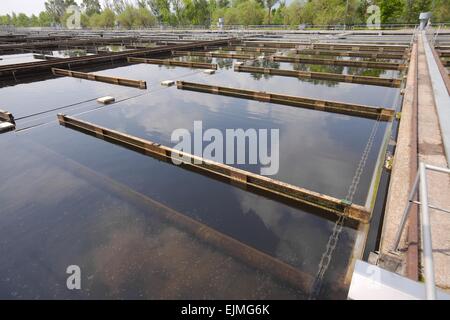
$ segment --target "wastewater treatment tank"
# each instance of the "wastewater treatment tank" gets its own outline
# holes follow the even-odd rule
[[[221,39],[134,49],[121,48],[95,54],[91,45],[78,55],[51,48],[55,59],[37,60],[28,56],[7,54],[0,56],[0,107],[14,116],[14,128],[0,135],[2,155],[0,194],[0,245],[3,257],[0,261],[0,298],[17,299],[346,299],[355,260],[363,256],[371,229],[375,204],[386,190],[379,187],[390,139],[396,135],[396,112],[401,111],[404,80],[407,69],[409,47],[406,35],[395,44],[388,39],[379,52],[369,42],[350,45],[345,42],[302,49],[296,47],[303,39],[280,39],[277,45],[270,41],[232,43]],[[278,140],[271,136],[266,141],[266,157],[275,162],[249,161],[255,146],[249,140],[230,149],[225,143],[212,154],[203,153],[199,163],[174,164],[169,154],[178,146],[172,135],[182,128],[199,150],[205,150],[213,139],[196,140],[198,133],[213,132],[226,138],[227,129],[263,133],[278,132]],[[66,290],[66,268],[73,264],[83,271],[83,291]],[[245,160],[225,163],[225,159],[237,157],[243,151]],[[274,171],[268,177],[261,174],[272,163]],[[200,157],[192,147],[186,157]],[[111,98],[107,104],[97,102],[107,97]]]

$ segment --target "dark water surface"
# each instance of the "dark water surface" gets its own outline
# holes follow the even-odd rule
[[[279,145],[272,145],[280,151],[279,171],[273,178],[312,190],[339,198],[345,198],[375,121],[371,120],[327,113],[241,99],[180,90],[173,87],[168,89],[162,88],[144,96],[122,102],[110,108],[103,108],[79,117],[88,121],[169,146],[175,146],[178,141],[171,141],[171,136],[174,130],[182,128],[189,130],[193,138],[194,121],[202,121],[203,130],[214,128],[219,130],[225,136],[226,129],[279,129]],[[368,191],[385,126],[383,124],[377,136],[363,175],[354,201],[360,204],[365,204]],[[229,164],[259,174],[262,166],[259,161],[254,165]],[[210,143],[203,142],[203,149]],[[226,159],[226,150],[222,151]]]
[[[388,59],[372,58],[362,57],[342,56],[338,55],[338,56],[330,54],[318,55],[301,54],[296,52],[295,50],[287,49],[278,49],[275,53],[269,52],[262,52],[240,51],[226,50],[218,51],[220,50],[214,52],[218,52],[232,53],[250,55],[257,57],[261,57],[263,56],[267,57],[273,55],[278,56],[301,57],[307,58],[330,59],[342,60],[353,61],[373,61],[399,63],[405,62],[403,59]]]
[[[400,88],[394,88],[319,80],[310,80],[260,74],[254,74],[239,72],[234,72],[232,65],[233,59],[214,59],[209,60],[213,63],[218,63],[220,68],[215,74],[211,75],[204,74],[202,69],[183,68],[168,66],[162,66],[146,64],[139,64],[131,66],[111,69],[98,73],[111,76],[126,77],[133,79],[146,80],[148,84],[153,85],[154,84],[159,86],[160,81],[165,80],[181,80],[246,89],[278,93],[325,100],[332,100],[341,102],[361,104],[378,107],[393,107],[399,105],[400,97]]]
[[[1,164],[0,205],[0,298],[111,298],[184,299],[188,298],[271,299],[305,299],[310,292],[288,284],[275,276],[234,258],[227,250],[210,244],[158,214],[163,205],[290,265],[314,279],[336,217],[305,207],[294,207],[149,157],[57,124],[55,120],[57,112],[63,112],[94,123],[173,147],[170,137],[173,129],[184,128],[192,132],[193,121],[202,120],[204,128],[280,129],[280,170],[275,178],[337,197],[345,196],[375,121],[284,106],[160,87],[160,82],[169,79],[218,84],[301,95],[318,96],[324,99],[338,98],[348,101],[360,101],[365,104],[395,106],[397,91],[372,86],[316,84],[284,77],[256,78],[250,74],[236,73],[224,67],[211,77],[198,69],[172,68],[141,64],[107,70],[100,73],[148,81],[149,90],[141,90],[70,78],[60,78],[0,89],[1,105],[19,118],[18,128],[27,128],[30,121],[38,126],[19,132],[0,135]],[[340,238],[320,296],[324,298],[345,298],[346,288],[342,286],[357,234],[354,226],[346,226]],[[354,201],[364,205],[385,128],[381,125]],[[78,264],[82,270],[82,290],[74,294],[66,289],[66,267]],[[121,103],[100,107],[93,99],[113,94]],[[151,205],[136,201],[135,192],[152,200]],[[48,110],[70,104],[77,104],[57,111]],[[257,166],[242,166],[254,172],[260,170]]]
[[[79,104],[91,100],[93,101],[100,97],[111,95],[118,99],[142,93],[137,89],[97,82],[93,82],[69,77],[63,77],[47,80],[21,84],[0,89],[0,100],[5,109],[13,113],[16,119],[52,109],[66,106]]]
[[[313,72],[330,73],[348,75],[368,76],[372,77],[383,78],[397,78],[401,75],[399,71],[378,69],[362,68],[340,66],[326,65],[302,64],[298,63],[274,62],[257,60],[249,64],[256,67],[279,69],[286,70],[306,71]]]
[[[0,136],[1,148],[12,150],[6,159],[2,159],[0,199],[2,204],[0,219],[0,244],[3,254],[0,265],[0,295],[5,298],[55,298],[74,297],[65,288],[65,268],[69,265],[79,265],[83,271],[84,288],[75,297],[90,298],[251,298],[304,298],[308,293],[289,286],[230,257],[220,248],[212,247],[155,215],[151,206],[141,206],[125,195],[107,189],[96,174],[103,175],[174,209],[242,242],[292,265],[313,277],[333,226],[333,221],[244,191],[237,188],[156,160],[60,126],[52,125],[17,135],[11,134]],[[326,297],[344,297],[345,290],[336,290],[336,281],[340,282],[345,274],[356,234],[355,230],[346,228],[336,251],[336,256],[328,275],[333,286],[326,285],[322,294]]]

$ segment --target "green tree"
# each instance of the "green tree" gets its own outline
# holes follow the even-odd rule
[[[182,25],[186,23],[184,16],[184,5],[183,0],[171,0],[171,7],[174,12],[174,22],[179,25]]]
[[[431,11],[432,1],[433,0],[406,0],[404,13],[403,16],[403,22],[412,24],[413,23],[417,23],[419,19],[419,16],[421,12],[426,12]]]
[[[16,21],[15,26],[22,27],[30,27],[31,25],[30,19],[29,18],[26,14],[22,13],[19,13],[19,14]]]
[[[381,23],[386,24],[398,23],[402,21],[405,10],[405,0],[379,0],[376,4],[380,7],[381,15]]]
[[[130,28],[132,28],[134,25],[136,17],[136,11],[134,7],[130,5],[127,5],[124,9],[124,10],[119,13],[118,14],[117,19],[121,27]]]
[[[53,22],[57,23],[63,15],[65,10],[65,7],[64,0],[47,0],[45,4],[46,11],[51,18]]]
[[[217,8],[228,8],[230,5],[230,1],[228,0],[217,0]]]
[[[53,22],[57,23],[61,23],[62,19],[65,14],[67,8],[72,5],[76,5],[77,7],[77,3],[73,0],[49,0],[45,2],[45,7],[47,12],[52,19]]]
[[[355,9],[355,19],[354,23],[363,24],[365,24],[368,18],[367,9],[373,4],[371,0],[359,0]]]
[[[265,7],[268,9],[268,22],[269,26],[271,24],[271,20],[272,8],[277,4],[279,0],[264,0]]]
[[[223,17],[224,19],[224,23],[227,25],[236,25],[240,24],[239,10],[235,7],[230,7],[224,11],[224,15]]]
[[[147,3],[154,16],[156,17],[159,23],[172,24],[173,24],[173,18],[172,13],[170,9],[170,0],[147,0]]]
[[[362,24],[366,22],[368,6],[375,4],[381,7],[381,19],[383,24],[402,23],[412,23],[417,24],[420,12],[433,11],[432,22],[450,22],[450,0],[292,0],[288,6],[285,0],[103,0],[103,11],[99,0],[81,0],[81,5],[83,12],[81,18],[82,26],[96,28],[109,28],[114,27],[117,20],[123,28],[142,27],[146,28],[159,23],[171,25],[180,25],[187,24],[208,26],[212,23],[216,23],[220,17],[224,18],[227,25],[285,24],[293,26],[301,24],[323,25]],[[45,5],[46,10],[37,15],[28,16],[22,13],[18,14],[14,13],[0,16],[0,25],[15,25],[21,27],[49,26],[56,23],[62,25],[70,15],[66,11],[69,6],[78,4],[75,0],[46,0]]]
[[[112,7],[115,13],[118,15],[122,14],[126,9],[129,5],[125,0],[112,0]]]
[[[312,23],[312,18],[313,17],[309,18],[307,8],[304,8],[304,6],[299,0],[295,0],[289,4],[284,11],[284,24],[294,26],[294,25],[298,25],[302,23]]]
[[[113,10],[109,8],[105,8],[100,14],[93,14],[89,19],[89,26],[93,28],[113,28],[115,25],[116,16]]]
[[[94,14],[100,14],[102,9],[100,4],[99,0],[83,0],[81,7],[82,7],[86,15],[91,16]]]
[[[448,0],[435,0],[434,3],[433,14],[432,21],[439,22],[450,22],[450,1]]]
[[[139,8],[145,8],[147,7],[147,3],[146,0],[136,0],[137,3],[136,3]]]
[[[39,15],[39,26],[44,27],[46,27],[51,26],[52,22],[52,18],[48,12],[44,11],[42,11]]]
[[[34,14],[32,14],[29,19],[29,25],[32,27],[38,27],[40,26],[39,22],[39,18]]]
[[[211,16],[210,7],[210,3],[206,0],[183,0],[183,12],[184,20],[191,24],[196,25],[202,25],[206,26],[210,25]]]
[[[273,15],[272,24],[281,25],[279,24],[284,24],[284,21],[287,9],[285,0],[282,0],[278,2],[280,3],[280,4],[278,8],[273,10]]]
[[[137,27],[139,28],[152,26],[156,24],[156,19],[147,7],[136,7],[132,5],[127,5],[122,13],[118,15],[117,19],[122,27],[128,28]]]
[[[7,15],[1,16],[0,17],[0,25],[11,25],[12,23],[12,19],[10,15],[8,13]]]
[[[250,0],[240,3],[237,7],[238,14],[239,20],[239,24],[246,25],[258,25],[262,24],[264,17],[264,9],[254,0]]]
[[[17,25],[17,14],[14,12],[12,12],[11,17],[11,24],[15,26]]]
[[[313,23],[316,25],[330,25],[343,24],[346,19],[346,0],[315,0],[317,1],[310,2],[306,5],[313,4],[313,12],[315,13],[313,19]],[[320,14],[316,13],[320,12]]]
[[[212,24],[213,24],[217,25],[219,18],[224,18],[226,11],[230,8],[222,7],[216,7],[212,12],[211,17],[212,15]],[[225,22],[227,23],[226,20]]]
[[[135,8],[135,17],[134,26],[147,28],[156,25],[157,21],[155,17],[147,7],[145,7],[139,6],[141,7]]]
[[[346,14],[345,16],[345,20],[344,20],[347,25],[360,24],[365,24],[366,20],[367,20],[366,15],[367,9],[372,3],[371,1],[367,0],[347,0],[349,1],[345,3],[345,10]]]

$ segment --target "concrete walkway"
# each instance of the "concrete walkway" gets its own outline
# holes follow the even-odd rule
[[[445,155],[437,110],[424,47],[424,38],[419,34],[418,43],[418,100],[417,125],[418,141],[415,141],[413,134],[415,123],[412,92],[415,81],[411,67],[407,85],[401,120],[388,197],[380,249],[379,265],[393,271],[411,277],[409,270],[415,267],[407,265],[415,262],[407,259],[407,255],[403,253],[398,256],[394,255],[390,252],[394,245],[394,240],[412,183],[411,174],[417,169],[412,167],[415,163],[414,146],[417,142],[418,160],[436,166],[447,167],[447,159]],[[450,291],[450,214],[430,209],[432,234],[433,252],[436,282],[438,287],[447,291]],[[429,203],[441,208],[450,209],[450,176],[440,173],[428,172],[428,183]],[[400,247],[404,253],[408,247],[416,244],[408,242],[405,229]],[[420,266],[419,274],[424,269]],[[415,65],[413,60],[411,66]]]
[[[443,139],[441,133],[439,121],[434,98],[433,90],[424,48],[424,43],[425,39],[420,34],[419,41],[419,65],[418,69],[419,73],[418,116],[418,144],[419,160],[428,164],[443,167],[447,167],[447,160],[443,146]],[[433,247],[433,255],[435,266],[436,283],[440,288],[450,290],[450,214],[430,209]],[[450,176],[445,174],[433,172],[428,172],[428,181],[429,203],[441,208],[450,209]]]

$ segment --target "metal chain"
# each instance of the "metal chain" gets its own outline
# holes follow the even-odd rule
[[[341,214],[334,225],[332,234],[331,234],[327,244],[326,249],[321,258],[317,274],[313,284],[309,299],[316,299],[321,290],[325,274],[328,269],[332,259],[332,256],[337,246],[340,234],[341,234],[347,217],[345,214]],[[379,128],[381,115],[379,115],[373,127],[359,163],[345,199],[345,201],[351,203],[357,190],[362,174],[363,173],[377,133]]]

